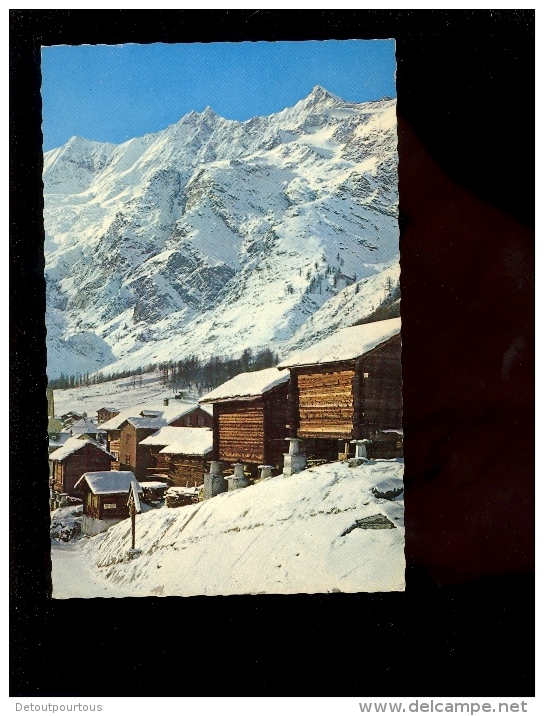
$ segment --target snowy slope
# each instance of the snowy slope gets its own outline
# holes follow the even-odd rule
[[[98,143],[74,137],[63,147],[47,152],[44,161],[48,350],[48,375],[88,371],[109,365],[133,367],[198,352],[200,356],[239,355],[244,348],[280,347],[298,332],[311,334],[316,322],[305,329],[305,322],[322,310],[325,323],[330,313],[324,308],[345,291],[350,314],[365,314],[369,303],[378,304],[384,288],[379,278],[385,271],[393,272],[398,257],[396,119],[394,99],[353,105],[316,86],[309,96],[277,114],[239,122],[218,117],[209,107],[202,113],[191,112],[163,131],[117,145]],[[337,313],[344,308],[344,298],[336,306]],[[356,283],[366,290],[354,293]]]
[[[404,590],[404,535],[402,494],[393,501],[376,498],[371,488],[384,481],[402,488],[403,462],[396,460],[373,462],[351,469],[345,463],[334,463],[310,469],[290,477],[274,477],[242,490],[224,494],[199,504],[175,509],[164,508],[147,512],[137,518],[136,544],[143,554],[129,562],[126,552],[130,546],[130,520],[125,520],[97,537],[81,541],[69,555],[79,576],[73,587],[64,568],[66,555],[53,552],[53,594],[58,599],[72,596],[171,595],[181,596],[221,594],[384,591]],[[390,529],[360,529],[355,521],[376,515],[386,516],[395,527]]]
[[[94,417],[99,409],[106,406],[111,406],[120,411],[134,408],[139,405],[136,415],[144,408],[151,408],[164,409],[163,402],[165,398],[170,399],[170,406],[179,404],[173,400],[172,387],[163,385],[159,373],[149,373],[139,377],[123,378],[94,385],[65,389],[54,390],[55,411],[56,415],[61,415],[71,410],[82,413],[86,412],[88,416]],[[187,395],[183,400],[196,402],[198,395]]]

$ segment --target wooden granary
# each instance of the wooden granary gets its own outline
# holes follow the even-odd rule
[[[287,449],[288,393],[289,375],[288,371],[279,372],[275,367],[259,371],[242,373],[231,379],[201,398],[201,403],[214,404],[213,431],[214,459],[226,463],[244,463],[255,477],[258,473],[258,466],[265,464],[281,469],[283,462],[283,455]]]
[[[342,329],[310,347],[296,352],[278,365],[279,369],[289,369],[291,377],[289,399],[290,412],[289,421],[290,436],[303,439],[307,453],[313,456],[333,459],[340,447],[338,441],[348,444],[353,440],[372,440],[383,431],[401,429],[402,422],[401,319],[394,318],[386,320]],[[347,452],[344,446],[339,452]]]
[[[129,510],[127,502],[131,483],[136,480],[134,474],[129,471],[93,471],[83,474],[77,484],[77,488],[83,493],[83,506],[82,533],[89,535],[94,535],[107,529],[114,524],[129,517]],[[142,493],[142,488],[138,484],[137,489],[138,493]]]
[[[168,467],[168,485],[174,487],[198,487],[203,484],[207,466],[207,461],[211,460],[213,449],[213,431],[208,428],[192,428],[181,427],[172,429],[176,431],[173,441],[159,451],[160,457],[166,459]]]
[[[172,404],[155,407],[151,406],[137,406],[123,411],[118,415],[106,422],[100,427],[107,432],[108,448],[116,459],[112,469],[130,470],[134,472],[138,480],[145,480],[148,474],[148,468],[154,467],[154,460],[148,447],[141,445],[141,441],[165,426],[180,427],[189,425],[195,422],[200,424],[204,427],[212,427],[212,416],[195,403],[184,403],[174,400]],[[151,470],[152,475],[157,473]]]
[[[79,493],[75,486],[83,474],[89,471],[103,471],[110,470],[113,457],[105,448],[94,441],[85,438],[69,437],[63,445],[50,454],[52,486],[54,492],[79,497]]]

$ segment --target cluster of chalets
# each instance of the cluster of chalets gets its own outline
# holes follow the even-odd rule
[[[313,465],[344,459],[355,464],[374,458],[395,458],[402,455],[402,397],[400,317],[387,320],[341,329],[309,347],[295,352],[276,367],[237,375],[192,403],[166,398],[161,406],[140,405],[120,412],[110,406],[98,410],[98,426],[82,415],[63,416],[72,430],[51,453],[51,509],[62,508],[71,502],[83,504],[82,532],[92,536],[129,516],[128,496],[136,483],[139,501],[149,509],[159,506],[179,507],[212,498],[223,492],[240,489],[278,474],[291,475]]]

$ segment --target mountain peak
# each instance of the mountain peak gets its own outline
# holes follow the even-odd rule
[[[215,112],[211,107],[211,106],[207,105],[203,112],[202,111],[201,116],[204,118],[208,118],[212,119],[213,118],[217,118],[218,116]]]
[[[333,94],[321,86],[319,85],[315,85],[307,99],[315,102],[330,101],[342,101],[341,98]]]

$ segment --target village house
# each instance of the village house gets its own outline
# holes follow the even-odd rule
[[[176,432],[174,440],[165,447],[161,449],[159,455],[167,461],[168,467],[168,486],[173,487],[197,488],[203,484],[206,471],[206,463],[211,459],[213,452],[213,431],[208,428],[173,428]]]
[[[149,452],[148,465],[146,472],[148,479],[162,479],[167,483],[169,470],[169,458],[166,454],[161,454],[161,449],[174,442],[179,431],[187,430],[189,428],[175,427],[166,425],[142,440],[140,444],[144,448]],[[203,430],[203,428],[192,428],[196,430]]]
[[[87,437],[98,442],[106,442],[106,432],[98,427],[93,421],[87,418],[82,418],[74,422],[73,422],[69,429],[71,435],[75,437]]]
[[[77,489],[83,494],[83,506],[82,529],[83,534],[92,536],[104,531],[113,525],[129,517],[128,498],[131,482],[135,480],[134,474],[129,471],[91,471],[83,474],[76,485]],[[141,494],[142,488],[138,485],[137,491]]]
[[[69,428],[75,422],[82,419],[87,417],[87,413],[79,413],[75,411],[69,411],[60,417],[64,428]]]
[[[81,497],[75,486],[83,474],[89,471],[109,471],[113,457],[103,446],[89,439],[74,437],[69,437],[62,446],[50,454],[49,459],[51,463],[51,477],[52,489],[54,493],[65,494],[76,497]]]
[[[114,407],[108,406],[104,406],[97,411],[97,421],[99,425],[119,415],[120,411]]]
[[[101,428],[106,432],[107,440],[107,449],[113,454],[117,464],[114,468],[118,467],[122,464],[127,453],[121,454],[121,428],[130,417],[152,417],[163,418],[162,422],[155,427],[155,431],[165,425],[188,426],[192,425],[196,422],[199,427],[212,427],[212,417],[209,410],[193,402],[189,403],[176,400],[171,402],[166,398],[162,405],[148,404],[134,406],[124,410],[114,417],[101,424]],[[149,436],[152,432],[148,432],[139,439]]]
[[[291,378],[289,399],[290,411],[289,425],[290,437],[303,439],[306,453],[315,458],[336,459],[339,453],[347,455],[353,448],[351,441],[359,441],[357,455],[362,457],[367,449],[372,455],[372,444],[379,443],[380,456],[386,456],[388,440],[392,452],[398,455],[402,431],[401,318],[386,320],[342,329],[310,347],[296,352],[279,364],[278,369],[289,369]],[[362,440],[369,441],[362,446]]]
[[[240,463],[245,464],[253,477],[257,477],[259,465],[269,465],[280,471],[287,445],[286,440],[287,434],[286,425],[288,421],[288,395],[289,375],[288,371],[281,372],[274,368],[268,368],[264,370],[239,374],[201,398],[201,404],[214,404],[213,427],[214,459],[225,463]]]
[[[113,469],[129,470],[133,471],[138,480],[145,480],[148,474],[148,468],[153,467],[153,459],[148,448],[140,442],[151,435],[162,427],[168,426],[177,427],[183,427],[192,419],[211,426],[212,417],[195,403],[184,404],[176,401],[171,405],[164,405],[159,409],[145,408],[135,415],[133,410],[126,411],[101,426],[110,433],[110,427],[115,423],[118,427],[118,437],[114,448],[114,441],[110,442],[112,451],[118,453],[118,458],[114,464]],[[125,418],[126,412],[133,414]],[[121,422],[112,422],[121,419]]]

